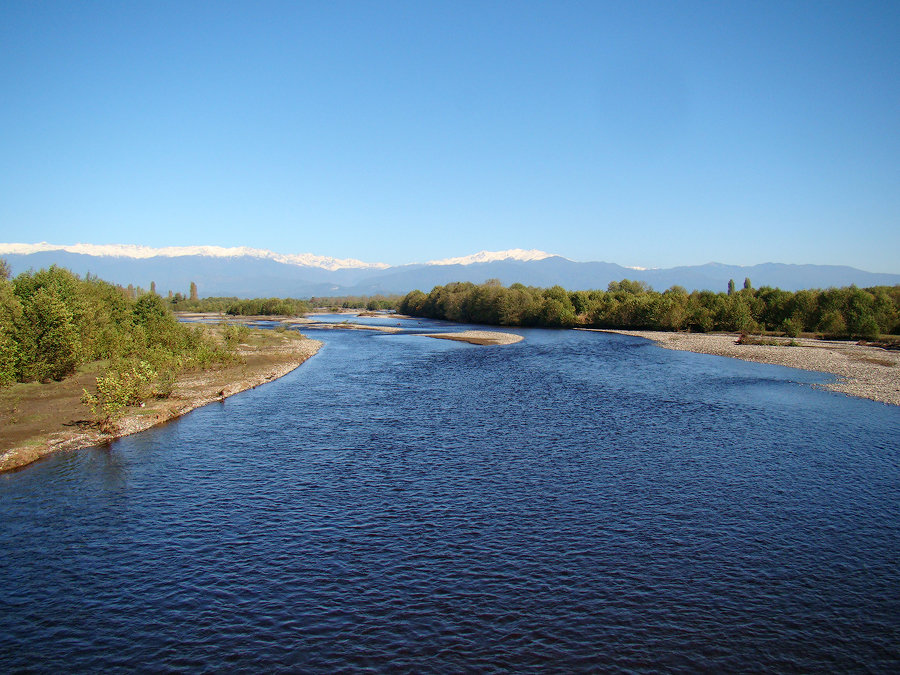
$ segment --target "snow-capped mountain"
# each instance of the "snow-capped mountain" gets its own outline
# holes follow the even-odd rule
[[[603,262],[577,262],[538,250],[512,249],[498,252],[482,251],[473,255],[399,266],[307,254],[289,255],[253,248],[208,246],[153,248],[140,246],[79,244],[70,246],[42,244],[0,244],[0,256],[10,264],[13,274],[57,264],[82,275],[89,273],[111,282],[148,288],[153,281],[160,292],[187,292],[191,282],[196,282],[201,296],[278,297],[402,294],[417,289],[428,291],[435,286],[457,281],[478,283],[494,278],[507,285],[514,283],[543,287],[559,285],[570,290],[605,289],[611,281],[626,279],[643,281],[659,291],[677,285],[693,290],[725,291],[730,278],[740,284],[748,276],[755,287],[770,286],[789,290],[855,285],[862,287],[900,284],[900,275],[871,273],[845,266],[766,264],[743,267],[716,263],[663,269],[644,269]]]
[[[248,247],[192,246],[155,247],[125,244],[93,244],[79,243],[72,245],[58,245],[41,242],[36,244],[18,243],[0,244],[0,255],[27,255],[58,251],[98,257],[115,257],[141,259],[160,257],[176,257],[199,256],[218,258],[230,258],[249,257],[308,267],[316,267],[332,271],[340,269],[387,269],[389,264],[377,262],[366,262],[354,259],[341,259],[305,253],[299,254],[283,254],[264,249]],[[507,260],[530,261],[548,258],[554,255],[540,250],[509,249],[504,251],[483,251],[467,256],[428,261],[426,265],[434,266],[449,265],[466,265]]]
[[[433,266],[440,265],[466,265],[482,263],[495,262],[507,260],[526,261],[541,260],[555,256],[553,254],[534,249],[530,250],[518,249],[511,249],[504,251],[491,252],[489,251],[483,251],[467,256],[430,261],[425,264]]]
[[[384,263],[370,263],[352,259],[340,259],[310,254],[282,254],[263,249],[243,247],[194,246],[152,248],[147,246],[115,244],[100,245],[79,243],[72,245],[56,245],[43,242],[35,244],[13,243],[0,245],[0,255],[28,255],[39,253],[59,251],[98,257],[113,257],[141,259],[198,256],[217,258],[234,258],[247,257],[271,260],[281,263],[309,267],[316,267],[332,271],[340,269],[384,269],[390,266]]]

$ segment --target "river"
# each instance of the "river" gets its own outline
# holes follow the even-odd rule
[[[900,656],[900,409],[815,388],[827,375],[663,349],[642,339],[583,331],[517,330],[526,340],[506,347],[482,347],[406,334],[319,329],[309,334],[326,342],[318,355],[284,378],[193,412],[180,420],[104,447],[59,455],[0,478],[0,666],[6,671],[301,671],[480,672],[563,671],[897,672]],[[447,330],[448,324],[416,322],[418,330]]]

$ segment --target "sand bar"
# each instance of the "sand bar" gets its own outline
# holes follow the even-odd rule
[[[798,346],[736,345],[739,334],[708,334],[615,330],[602,330],[598,332],[616,333],[649,339],[668,349],[716,355],[837,375],[840,379],[822,387],[841,393],[894,405],[900,405],[900,352],[862,345],[847,341],[836,341],[799,338],[795,340]]]
[[[345,330],[365,330],[389,333],[395,333],[402,332],[404,328],[393,326],[384,326],[360,324],[345,322],[336,323],[326,322],[310,322],[301,325],[307,328]]]
[[[449,333],[433,333],[421,334],[428,337],[442,339],[461,341],[473,344],[486,346],[514,344],[524,339],[522,336],[505,332],[468,330],[468,331]]]
[[[395,333],[403,331],[402,327],[373,325],[354,323],[348,320],[336,322],[318,320],[307,316],[299,317],[283,315],[259,315],[233,316],[220,313],[200,313],[176,312],[176,316],[182,321],[212,324],[241,324],[250,325],[263,322],[279,323],[286,327],[293,328],[300,328],[346,330],[366,330],[390,333]],[[327,313],[331,315],[364,316],[353,310],[346,310],[338,313]],[[397,318],[392,315],[384,315],[385,318]],[[382,316],[369,313],[365,316]]]

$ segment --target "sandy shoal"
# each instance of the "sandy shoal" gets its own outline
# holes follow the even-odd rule
[[[894,405],[900,405],[900,352],[862,345],[847,341],[834,341],[799,338],[795,340],[798,346],[736,345],[739,334],[706,334],[618,330],[600,330],[606,332],[650,339],[666,349],[696,352],[837,375],[840,379],[822,387],[841,393]]]
[[[423,335],[433,338],[460,341],[478,345],[507,345],[516,343],[524,339],[521,335],[495,331],[486,331],[468,330],[466,331],[450,333],[428,333]]]
[[[340,330],[364,330],[388,333],[398,333],[403,331],[404,329],[400,327],[371,325],[345,322],[336,323],[330,322],[317,322],[308,320],[301,323],[293,322],[289,321],[284,323],[305,328]]]

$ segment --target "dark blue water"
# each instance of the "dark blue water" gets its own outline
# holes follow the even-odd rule
[[[317,356],[286,378],[193,412],[175,423],[99,448],[52,458],[0,479],[0,666],[4,670],[64,671],[173,670],[484,672],[536,671],[897,672],[900,657],[900,409],[816,390],[827,376],[657,348],[639,339],[585,332],[533,330],[518,345],[486,348],[422,337],[346,331],[318,331],[326,344]]]

